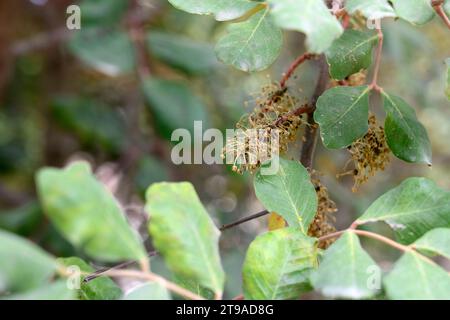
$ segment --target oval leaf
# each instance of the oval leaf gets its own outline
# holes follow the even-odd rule
[[[387,114],[385,121],[385,132],[388,145],[391,150],[396,157],[407,162],[418,163],[424,163],[431,165],[432,152],[430,143],[426,129],[418,120],[414,109],[410,106],[402,99],[396,96],[383,93],[384,99],[384,108]]]
[[[169,64],[190,74],[205,74],[217,65],[218,62],[215,55],[213,47],[210,44],[196,41],[192,39],[173,34],[162,32],[152,31],[147,37],[147,43],[154,57],[158,58]]]
[[[330,67],[330,75],[335,79],[341,80],[352,74],[356,73],[363,69],[367,69],[372,64],[372,50],[378,41],[378,36],[371,32],[364,32],[356,30],[346,30],[342,36],[333,43],[326,53],[327,61]]]
[[[378,268],[375,262],[364,250],[360,244],[359,238],[353,232],[346,232],[331,246],[327,249],[317,271],[312,274],[311,278],[314,288],[319,289],[326,297],[336,297],[358,299],[374,297],[377,293],[377,290],[370,287],[370,278],[373,273],[373,267]]]
[[[248,11],[254,8],[258,4],[248,0],[200,0],[202,1],[194,0],[168,0],[173,6],[181,10],[191,13],[195,14],[208,15],[214,15],[215,19],[219,21],[223,21],[232,20],[238,18],[242,16]]]
[[[254,185],[256,196],[260,200],[267,210],[275,212],[283,217],[291,227],[300,227],[303,233],[306,234],[310,224],[314,218],[317,210],[317,197],[314,186],[311,181],[308,171],[297,161],[292,161],[281,158],[276,158],[271,161],[279,161],[279,168],[276,174],[268,175],[262,174],[260,169],[257,173],[254,180]],[[262,168],[269,167],[273,163],[264,163]]]
[[[227,30],[227,34],[220,39],[217,44],[215,50],[218,58],[225,63],[243,71],[250,72],[260,71],[269,67],[279,55],[283,42],[283,38],[281,30],[271,22],[268,16],[269,10],[264,10],[255,14],[249,19],[243,22],[230,25]]]
[[[424,178],[409,178],[401,183],[399,186],[391,190],[377,199],[357,221],[360,224],[379,221],[383,221],[390,225],[394,230],[399,241],[406,244],[410,244],[430,230],[439,227],[450,228],[450,192],[440,188],[431,180]]]
[[[243,283],[244,295],[246,299],[263,300],[277,300],[298,299],[301,294],[310,290],[309,277],[311,270],[317,266],[317,252],[316,239],[306,236],[296,228],[290,227],[268,232],[259,236],[251,243],[247,253],[243,267]]]
[[[336,18],[332,15],[327,7],[322,0],[304,0],[300,1],[284,0],[269,0],[271,8],[271,14],[276,24],[282,28],[290,30],[296,30],[305,33],[307,37],[306,42],[309,52],[318,53],[322,53],[330,47],[333,41],[339,37],[343,33],[343,28]]]
[[[314,114],[314,119],[320,126],[320,132],[323,143],[327,148],[336,149],[347,147],[355,141],[365,135],[368,130],[369,91],[369,86],[361,86],[357,87],[337,87],[329,89],[318,99],[316,112]]]
[[[428,232],[419,239],[413,243],[414,248],[425,251],[427,253],[433,253],[438,254],[447,258],[450,259],[450,228],[437,228]]]
[[[156,183],[149,187],[146,196],[146,210],[150,216],[149,229],[155,248],[162,254],[169,269],[177,276],[197,281],[201,285],[212,290],[218,294],[222,293],[224,284],[224,272],[221,265],[218,247],[219,232],[201,203],[192,185],[186,181],[181,183]]]
[[[68,285],[66,280],[60,280],[55,282],[21,294],[16,294],[8,297],[5,299],[12,300],[76,300],[76,290],[70,289]]]
[[[415,252],[406,252],[396,263],[393,270],[385,277],[384,284],[387,294],[390,299],[401,300],[450,300],[450,278],[449,274],[437,265],[426,260]]]
[[[421,25],[426,23],[433,19],[435,11],[431,5],[431,0],[392,0],[393,5],[397,16],[413,24],[417,25]]]
[[[12,233],[0,230],[0,292],[21,292],[38,287],[43,284],[48,282],[51,277],[55,272],[57,268],[56,260],[37,246],[31,242]]]
[[[117,30],[112,30],[100,28],[83,28],[75,33],[69,44],[69,50],[82,61],[87,65],[98,71],[110,76],[117,76],[133,72],[135,65],[133,44],[125,32]]]
[[[64,236],[75,246],[86,251],[88,255],[104,261],[137,260],[148,258],[139,238],[128,224],[115,198],[91,173],[89,164],[82,162],[76,162],[63,169],[47,168],[41,169],[37,174],[37,187],[39,196],[45,212],[53,223]]]
[[[353,14],[357,11],[360,11],[366,18],[371,19],[379,19],[387,17],[396,17],[395,11],[390,5],[387,0],[347,0],[345,5],[345,9],[346,9],[348,13]]]
[[[208,116],[206,111],[206,107],[200,98],[193,94],[190,89],[185,83],[176,81],[153,78],[148,78],[143,81],[142,86],[142,90],[156,121],[154,123],[157,129],[162,136],[169,140],[174,130],[183,128],[193,132],[194,121],[201,121],[204,126],[208,126]]]
[[[150,283],[145,283],[137,286],[133,288],[124,296],[123,300],[171,300],[170,294],[167,289],[160,284],[156,282],[148,282]]]

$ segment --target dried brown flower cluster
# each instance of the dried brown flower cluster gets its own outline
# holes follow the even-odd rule
[[[353,74],[349,76],[344,80],[331,80],[330,83],[330,87],[334,87],[343,85],[348,86],[360,86],[365,84],[366,82],[367,72],[364,70],[360,71],[360,72]]]
[[[368,181],[369,177],[374,176],[377,171],[381,170],[385,170],[386,165],[390,162],[390,150],[387,144],[385,136],[384,129],[381,125],[378,125],[375,115],[370,114],[369,119],[369,129],[365,136],[354,142],[348,149],[351,154],[350,161],[354,161],[355,169],[339,175],[338,176],[353,174],[354,180],[354,185],[351,191],[356,192],[360,185]]]
[[[328,190],[321,182],[318,178],[312,178],[312,182],[315,187],[318,199],[318,207],[316,215],[308,230],[308,235],[310,236],[319,238],[328,234],[335,232],[336,230],[333,224],[335,222],[335,218],[334,214],[337,210],[336,204],[329,197]],[[321,249],[325,249],[333,243],[336,239],[328,239],[320,242],[319,246]]]
[[[236,126],[239,131],[235,136],[227,141],[222,153],[222,158],[231,156],[234,160],[233,171],[240,173],[247,171],[252,173],[259,168],[261,164],[271,159],[273,154],[283,154],[287,152],[289,143],[295,140],[299,128],[302,123],[302,116],[297,115],[292,112],[298,105],[298,99],[292,96],[288,93],[286,88],[282,89],[276,84],[272,84],[267,86],[263,87],[262,92],[255,98],[256,106],[252,112],[243,116]]]

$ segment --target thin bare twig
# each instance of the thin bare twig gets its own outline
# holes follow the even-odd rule
[[[323,93],[327,89],[329,80],[328,65],[325,56],[322,54],[319,59],[319,78],[316,85],[315,91],[312,98],[311,104],[312,108],[308,115],[308,125],[305,130],[304,141],[301,151],[300,160],[303,165],[308,168],[312,168],[313,159],[317,142],[317,134],[318,130],[317,125],[314,120],[314,113],[316,106],[317,100]]]
[[[383,40],[384,38],[383,33],[381,27],[381,22],[377,22],[377,26],[376,27],[378,35],[378,45],[376,53],[376,57],[374,70],[373,77],[372,81],[370,85],[370,88],[377,91],[381,91],[382,89],[378,84],[378,77],[381,63],[381,59],[383,47]]]
[[[223,225],[218,229],[221,231],[223,231],[234,227],[241,224],[258,218],[266,215],[270,213],[269,211],[265,210],[262,211],[244,218],[238,220],[232,223]]]
[[[186,289],[181,287],[174,283],[169,281],[166,279],[160,276],[150,272],[144,272],[136,270],[117,270],[113,269],[107,271],[102,274],[102,276],[120,277],[127,277],[141,279],[156,282],[160,284],[169,290],[191,300],[204,300],[206,299]]]
[[[310,53],[304,53],[294,60],[294,62],[290,65],[288,69],[284,74],[281,80],[280,81],[280,86],[283,90],[286,86],[287,82],[291,76],[292,76],[295,71],[302,63],[306,61],[314,58],[318,56],[317,55]]]
[[[443,0],[435,0],[431,2],[434,9],[438,15],[443,21],[450,30],[450,20],[448,16],[446,14],[443,8]]]

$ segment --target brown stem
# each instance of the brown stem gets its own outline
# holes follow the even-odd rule
[[[307,113],[311,111],[311,106],[307,105],[306,106],[302,106],[298,108],[293,110],[287,114],[279,117],[276,121],[275,124],[276,127],[286,121],[289,117],[294,116],[299,116],[305,113]]]
[[[322,54],[319,59],[319,76],[314,93],[312,99],[311,104],[312,108],[308,115],[308,125],[305,130],[304,138],[305,138],[301,151],[300,160],[303,165],[308,168],[312,168],[313,158],[317,142],[317,135],[318,129],[313,117],[316,105],[318,99],[328,87],[329,78],[328,65],[325,56]]]
[[[262,211],[257,213],[241,219],[229,224],[222,225],[219,230],[222,231],[226,230],[241,224],[255,219],[266,215],[270,213],[269,211],[265,210]]]
[[[378,22],[377,25],[378,40],[379,40],[377,49],[376,53],[376,57],[374,71],[373,77],[372,81],[370,85],[371,89],[378,91],[379,91],[383,90],[378,85],[378,77],[381,63],[381,59],[383,46],[383,40],[384,38],[383,33],[381,29],[381,22]]]
[[[291,64],[286,72],[280,81],[280,86],[283,90],[286,86],[286,84],[289,79],[293,74],[298,67],[304,62],[311,59],[315,58],[317,56],[314,54],[309,53],[305,53],[301,55]]]
[[[109,270],[101,275],[115,277],[128,277],[146,280],[156,282],[160,284],[169,290],[191,300],[205,300],[204,298],[190,291],[175,284],[160,276],[150,272],[145,272],[134,270]]]
[[[434,1],[433,0],[432,5],[434,9],[438,15],[444,22],[449,29],[450,29],[450,20],[448,16],[446,14],[443,8],[443,1]]]

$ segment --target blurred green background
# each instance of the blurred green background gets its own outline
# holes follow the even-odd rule
[[[146,237],[146,215],[143,209],[143,193],[151,183],[159,181],[189,181],[193,183],[203,203],[218,226],[262,210],[254,195],[251,174],[237,175],[224,165],[174,165],[170,159],[171,146],[170,135],[175,128],[191,128],[194,120],[204,120],[204,128],[232,129],[244,112],[251,111],[253,100],[263,86],[278,80],[295,57],[304,52],[303,37],[300,33],[286,33],[283,53],[270,69],[260,73],[246,74],[217,62],[214,52],[214,43],[228,23],[217,23],[212,17],[192,15],[176,10],[163,0],[141,0],[78,1],[82,11],[81,31],[69,31],[66,27],[66,8],[75,1],[57,0],[1,0],[0,8],[0,227],[29,238],[57,256],[84,255],[73,248],[59,235],[42,213],[35,194],[34,173],[43,166],[62,166],[76,159],[84,159],[90,162],[97,176],[118,198],[131,224]],[[323,174],[322,178],[338,208],[336,225],[337,229],[347,227],[374,199],[410,176],[426,176],[436,181],[439,186],[450,190],[450,105],[444,94],[446,79],[445,59],[450,54],[450,38],[445,26],[436,18],[424,27],[414,27],[401,21],[389,21],[383,24],[386,39],[379,82],[388,91],[401,96],[415,107],[419,118],[428,130],[433,147],[433,166],[413,165],[394,159],[385,172],[379,173],[355,193],[351,193],[352,177],[336,179],[350,156],[346,151],[329,151],[319,145],[314,167]],[[225,231],[221,238],[221,252],[227,275],[225,298],[241,294],[241,267],[248,244],[258,234],[268,229],[265,216]],[[302,101],[308,99],[315,85],[317,66],[313,62],[303,65],[289,83],[289,90]],[[397,253],[383,245],[367,240],[364,245],[379,263],[387,269]],[[168,275],[161,258],[154,258],[153,271]],[[381,122],[384,115],[377,99],[373,99],[372,108]],[[290,157],[298,158],[301,141],[290,146]],[[374,229],[390,235],[384,225],[374,225]],[[151,250],[151,240],[147,239],[147,247]]]

